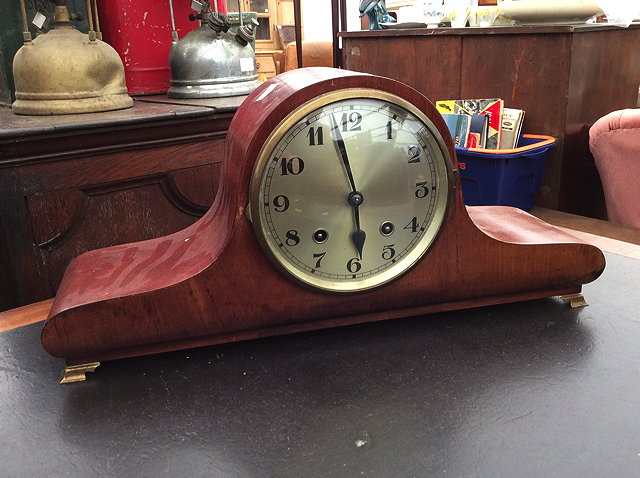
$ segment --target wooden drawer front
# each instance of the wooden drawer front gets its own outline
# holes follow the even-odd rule
[[[264,55],[256,54],[257,68],[257,73],[266,75],[266,79],[270,79],[277,74],[276,70],[276,66],[272,54]]]

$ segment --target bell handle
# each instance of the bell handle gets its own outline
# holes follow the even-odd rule
[[[20,0],[21,16],[22,16],[23,26],[23,37],[24,43],[28,43],[32,41],[32,37],[30,32],[28,28],[28,23],[25,5],[24,0]]]

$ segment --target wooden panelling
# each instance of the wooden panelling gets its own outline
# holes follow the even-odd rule
[[[199,215],[203,214],[213,202],[217,190],[220,177],[221,163],[216,163],[210,165],[172,171],[169,176],[163,184],[170,186],[175,190],[174,195],[182,196],[184,200],[190,202],[189,209],[193,211],[197,208]]]
[[[218,184],[227,128],[234,113],[217,114],[213,108],[184,105],[136,103],[136,109],[110,113],[40,118],[19,117],[1,109],[0,149],[0,310],[52,297],[69,262],[81,253],[97,248],[158,237],[183,229],[203,215],[213,202]]]
[[[431,99],[457,98],[460,91],[460,77],[458,70],[462,48],[462,37],[422,37],[418,36],[396,37],[372,37],[368,38],[357,37],[345,39],[343,50],[344,54],[343,60],[346,69],[382,75],[399,80],[424,94]]]
[[[47,279],[47,289],[54,293],[69,262],[75,257],[89,250],[119,244],[154,238],[185,228],[204,213],[212,203],[213,195],[211,167],[207,165],[188,169],[190,184],[186,189],[195,191],[208,189],[212,194],[198,198],[203,204],[192,203],[183,195],[179,193],[171,178],[172,173],[149,177],[138,178],[122,182],[97,185],[87,188],[64,191],[64,196],[58,192],[39,194],[37,202],[28,198],[30,218],[35,230],[42,233],[45,225],[52,234],[43,243],[36,243],[39,275]],[[72,197],[76,200],[68,214],[58,214],[64,208],[57,198]]]
[[[85,215],[86,209],[85,195],[77,189],[38,193],[26,198],[31,224],[34,244],[42,248],[55,247],[55,243],[61,240],[72,227],[74,222]]]

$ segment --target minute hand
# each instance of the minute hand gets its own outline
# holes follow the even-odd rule
[[[363,246],[366,238],[366,233],[360,227],[359,207],[363,202],[364,199],[361,193],[357,191],[346,149],[343,139],[333,115],[330,115],[331,126],[334,133],[332,136],[336,143],[352,190],[348,197],[348,202],[352,207],[354,212],[355,226],[355,230],[351,235],[351,239],[358,253],[359,258],[362,259]]]
[[[331,128],[333,132],[333,138],[337,144],[340,156],[346,171],[351,188],[353,193],[357,191],[354,180],[349,160],[344,142],[338,126],[333,116],[329,114],[331,123]]]

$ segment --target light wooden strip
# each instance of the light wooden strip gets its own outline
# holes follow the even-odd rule
[[[582,240],[599,248],[603,251],[613,253],[634,259],[640,260],[640,246],[633,244],[585,232],[562,227],[557,227]]]
[[[590,244],[594,245],[604,251],[613,253],[638,260],[640,260],[640,229],[615,224],[605,221],[571,214],[559,211],[536,207],[529,213],[577,237]]]
[[[543,208],[535,207],[529,213],[555,226],[562,227],[573,230],[586,232],[596,236],[602,236],[628,243],[640,245],[640,229],[616,224],[603,220],[596,219]]]
[[[0,312],[0,332],[12,329],[44,320],[46,319],[53,303],[53,299],[46,300],[3,312]]]

